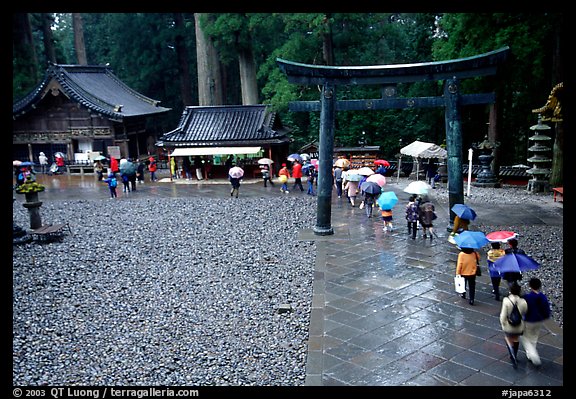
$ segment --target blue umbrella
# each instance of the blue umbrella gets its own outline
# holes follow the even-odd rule
[[[501,273],[510,272],[521,272],[527,270],[535,270],[540,266],[539,263],[527,255],[518,253],[510,253],[501,257],[494,262],[494,268]]]
[[[476,213],[473,209],[468,206],[464,204],[455,204],[451,209],[454,213],[462,219],[473,220],[477,217]]]
[[[346,176],[346,179],[347,181],[358,182],[364,177],[358,174],[354,173],[350,174],[349,172]]]
[[[461,233],[453,237],[456,244],[461,248],[469,248],[478,249],[490,243],[483,232],[477,231],[472,231],[466,230]]]
[[[395,204],[399,201],[396,195],[393,191],[388,191],[386,192],[382,192],[380,196],[378,197],[377,202],[379,206],[382,210],[389,210],[393,208]]]
[[[26,161],[19,163],[19,166],[23,167],[28,166],[34,166],[34,163],[32,162]]]

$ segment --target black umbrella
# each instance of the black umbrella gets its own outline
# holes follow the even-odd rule
[[[380,194],[382,190],[380,186],[377,183],[366,181],[361,185],[361,191],[365,192],[366,193],[376,195]]]

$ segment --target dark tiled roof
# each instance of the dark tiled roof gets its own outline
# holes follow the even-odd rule
[[[240,105],[236,106],[189,106],[184,110],[177,128],[163,135],[160,140],[164,146],[182,147],[187,146],[191,147],[200,146],[225,145],[231,146],[238,145],[254,145],[283,143],[289,141],[287,134],[288,130],[283,127],[274,112],[269,111],[268,107],[264,105]]]
[[[13,104],[13,115],[15,119],[34,107],[45,96],[45,89],[54,80],[60,85],[65,95],[89,109],[115,120],[121,120],[126,117],[142,116],[167,112],[170,108],[160,107],[159,101],[151,99],[133,90],[117,78],[107,66],[63,65],[53,64],[48,69],[42,82],[26,96]]]

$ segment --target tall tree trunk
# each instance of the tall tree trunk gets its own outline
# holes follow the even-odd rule
[[[33,38],[31,25],[28,13],[15,13],[13,16],[13,50],[18,59],[23,61],[22,65],[18,67],[29,69],[27,75],[30,76],[32,81],[37,80],[38,66],[38,61],[35,49]]]
[[[73,26],[74,36],[74,43],[77,59],[78,65],[88,65],[87,59],[84,39],[83,24],[82,18],[80,13],[72,13]]]
[[[184,38],[184,30],[185,28],[183,14],[181,13],[174,13],[175,26],[177,31],[175,39],[175,49],[177,57],[179,75],[180,77],[180,86],[181,98],[184,106],[188,106],[193,104],[192,88],[190,76],[188,60],[188,54]]]
[[[326,65],[335,65],[332,30],[330,19],[332,14],[326,14],[324,20],[325,28],[325,32],[322,36],[323,40],[323,55],[324,61]]]
[[[240,80],[241,84],[242,102],[243,105],[254,105],[259,103],[258,89],[256,75],[256,66],[253,55],[252,48],[247,49],[240,49],[238,52],[239,68]]]
[[[210,39],[203,32],[200,21],[203,15],[202,13],[194,13],[195,23],[197,60],[198,78],[198,97],[199,105],[203,106],[212,105],[223,105],[221,70],[217,51]]]
[[[42,20],[43,40],[46,59],[52,63],[56,63],[56,57],[54,48],[52,31],[51,27],[53,20],[52,14],[48,13],[42,13]]]

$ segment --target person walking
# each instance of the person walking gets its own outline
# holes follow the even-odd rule
[[[45,174],[47,172],[48,164],[48,158],[45,154],[44,152],[40,152],[38,157],[40,166],[41,168],[41,173]]]
[[[512,238],[507,241],[509,248],[505,249],[505,255],[512,254],[519,254],[526,255],[525,251],[519,248],[518,247],[518,241],[516,238]],[[519,282],[522,278],[522,274],[519,270],[518,272],[506,272],[502,273],[502,279],[506,280],[509,286],[510,285],[515,282]]]
[[[302,192],[304,190],[302,183],[302,179],[303,175],[302,170],[302,165],[299,161],[295,161],[292,168],[292,177],[294,178],[294,182],[293,189],[294,191],[298,186]]]
[[[104,182],[108,184],[109,189],[111,197],[112,198],[117,198],[117,181],[116,177],[114,173],[109,173],[107,178],[103,180]]]
[[[409,197],[409,201],[406,207],[406,216],[408,231],[408,235],[411,235],[411,239],[415,239],[417,234],[417,225],[419,217],[418,211],[418,207],[416,203],[416,195],[412,195]]]
[[[501,276],[500,272],[496,268],[494,262],[501,257],[504,256],[505,252],[501,247],[501,242],[491,242],[491,249],[487,253],[487,266],[493,289],[492,292],[494,293],[496,302],[500,300],[500,294],[499,289],[501,280]]]
[[[428,197],[424,197],[420,206],[418,211],[420,224],[421,224],[423,232],[423,238],[426,239],[427,237],[427,233],[429,233],[431,241],[435,233],[433,227],[433,222],[437,217],[434,206]]]
[[[57,166],[57,174],[63,174],[65,170],[65,161],[63,157],[61,156],[56,156],[55,158],[55,162]]]
[[[347,180],[344,187],[344,190],[347,191],[347,195],[349,199],[349,201],[352,207],[355,207],[355,200],[357,196],[358,191],[359,183],[358,181],[351,181]]]
[[[392,231],[393,229],[393,223],[392,225],[393,217],[393,213],[392,209],[381,209],[381,215],[383,222],[383,231]]]
[[[97,160],[94,164],[94,169],[97,175],[97,179],[98,181],[102,181],[103,180],[103,176],[104,166],[100,160]]]
[[[262,164],[262,178],[263,176],[264,187],[267,187],[268,182],[271,185],[269,186],[274,186],[274,184],[271,178],[270,173],[270,169],[268,165],[264,164],[263,166]]]
[[[479,253],[472,248],[468,248],[462,247],[458,255],[456,270],[456,274],[465,278],[465,288],[467,287],[469,295],[469,304],[474,306],[475,296],[476,274],[480,258]],[[466,291],[460,295],[462,298],[466,299]]]
[[[343,171],[341,167],[335,166],[333,170],[333,174],[334,182],[336,189],[337,193],[337,197],[340,199],[342,197],[343,185],[343,177],[342,175]]]
[[[151,182],[157,181],[158,179],[156,176],[157,168],[157,164],[156,160],[152,157],[151,158],[150,156],[149,161],[148,169],[150,173],[150,178]]]
[[[527,311],[524,318],[525,326],[523,334],[519,338],[526,352],[527,359],[537,366],[541,366],[541,360],[537,349],[537,345],[541,328],[545,321],[550,318],[551,311],[550,304],[546,295],[540,292],[542,284],[540,279],[536,278],[530,278],[529,283],[530,291],[522,297],[527,302]]]
[[[280,191],[285,193],[289,193],[287,184],[288,180],[290,177],[290,173],[285,163],[283,163],[278,173],[279,179],[282,184]]]
[[[524,317],[528,309],[528,305],[525,299],[521,298],[521,288],[518,283],[514,282],[509,287],[510,292],[508,296],[503,299],[499,318],[501,327],[505,335],[506,346],[508,350],[513,367],[517,369],[517,356],[519,345],[519,337],[523,334],[525,327],[525,322],[521,319],[518,325],[513,325],[510,323],[509,316],[512,312],[514,305],[518,307],[520,314]]]
[[[230,194],[232,196],[236,196],[234,197],[238,198],[241,179],[242,179],[244,172],[241,166],[241,164],[238,164],[238,166],[234,166],[229,170],[228,175],[232,188]]]
[[[363,194],[363,201],[366,214],[368,218],[372,217],[373,209],[376,202],[376,194],[374,194],[368,193],[364,191]]]
[[[170,159],[170,169],[171,177],[174,181],[174,179],[178,179],[178,166],[175,157],[172,156]]]
[[[437,173],[436,159],[432,158],[430,158],[427,165],[426,166],[426,175],[428,182],[429,185],[434,189],[436,188],[435,184],[436,182],[435,177]]]
[[[136,177],[137,175],[137,181],[140,183],[144,183],[145,179],[144,178],[144,174],[146,167],[146,165],[144,161],[140,161],[138,164],[137,168],[137,172]]]
[[[316,170],[314,166],[309,166],[311,167],[306,168],[306,172],[305,174],[307,178],[307,195],[311,195],[314,196],[315,194],[313,189],[314,183],[316,179]]]

